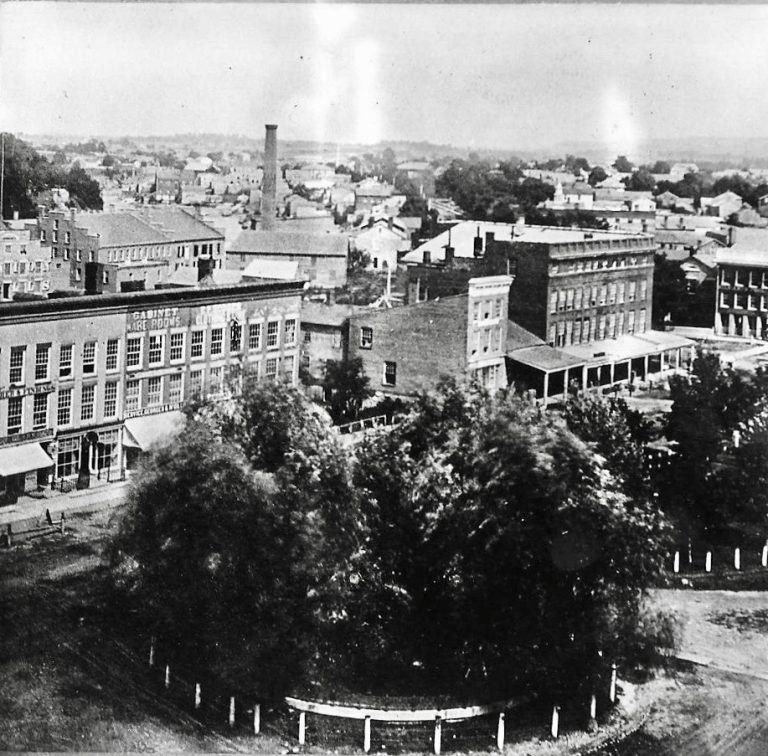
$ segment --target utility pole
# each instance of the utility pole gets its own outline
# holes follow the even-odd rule
[[[0,160],[0,221],[4,220],[3,219],[4,185],[4,176],[5,154],[5,132],[0,133],[0,141],[1,145],[0,150],[1,155]]]

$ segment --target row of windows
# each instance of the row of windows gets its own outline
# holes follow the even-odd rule
[[[475,330],[472,337],[472,356],[482,351],[484,354],[490,351],[504,351],[503,335],[503,331],[500,325]]]
[[[184,373],[173,374],[126,381],[124,389],[124,408],[126,412],[168,404],[178,404],[184,400]],[[106,383],[100,391],[96,384],[83,385],[80,391],[79,418],[81,422],[93,421],[97,416],[97,392],[101,394],[103,420],[116,419],[118,414],[119,382],[115,380]],[[56,427],[66,427],[72,425],[76,419],[73,410],[74,388],[59,388],[56,403]],[[281,375],[285,380],[292,381],[295,364],[294,355],[268,358],[264,364],[264,377],[274,379]],[[32,396],[32,430],[47,429],[49,422],[50,397],[54,395],[49,392]],[[13,397],[8,400],[7,423],[7,435],[14,435],[23,431],[24,403],[27,397]],[[225,375],[224,365],[208,368],[207,394],[218,394],[224,389]],[[200,396],[205,388],[204,377],[205,370],[203,368],[189,372],[189,396]],[[258,375],[260,365],[255,363],[252,367]]]
[[[647,309],[635,311],[612,313],[594,318],[587,318],[563,321],[551,324],[549,328],[549,342],[551,346],[563,347],[616,338],[625,334],[643,333],[646,329]]]
[[[623,281],[607,284],[557,290],[550,292],[550,313],[577,310],[589,307],[629,303],[645,300],[647,296],[647,280],[643,279],[638,282],[634,281],[625,282]]]
[[[720,308],[732,308],[746,310],[757,310],[764,311],[768,310],[768,295],[761,295],[744,292],[721,291],[719,304]]]
[[[474,302],[473,307],[473,322],[477,323],[484,319],[495,318],[500,318],[502,313],[503,302],[501,297],[491,300],[487,300],[483,302]]]
[[[744,286],[758,288],[768,289],[768,270],[758,269],[746,269],[723,267],[720,273],[720,281],[721,285],[732,286]]]
[[[595,270],[620,269],[629,267],[633,267],[646,264],[650,262],[650,257],[637,255],[621,256],[603,256],[586,259],[582,258],[577,260],[552,262],[549,269],[550,274],[555,274],[574,273]]]
[[[223,355],[225,340],[230,354],[242,352],[262,350],[265,345],[268,350],[280,348],[280,320],[268,321],[265,335],[262,322],[248,324],[246,329],[241,323],[232,322],[226,329],[222,327],[212,328],[209,333],[204,329],[195,329],[190,332],[190,344],[189,355],[190,359],[202,359],[206,349],[206,335],[211,356]],[[147,360],[149,365],[163,364],[165,355],[166,334],[151,334],[146,338]],[[144,336],[128,336],[126,344],[126,366],[130,368],[141,366],[145,340]],[[171,333],[168,339],[168,354],[171,362],[183,362],[186,358],[186,332]],[[288,347],[296,346],[297,341],[297,319],[286,319],[283,323],[283,346]]]
[[[185,362],[186,331],[169,334],[149,334],[145,341],[144,335],[129,336],[126,341],[126,367],[142,366],[143,349],[147,349],[148,364],[154,366],[164,364],[167,344],[170,362]],[[266,339],[262,339],[262,323],[250,323],[245,331],[241,323],[233,322],[227,329],[227,341],[230,353],[261,350],[263,341],[268,349],[280,348],[280,320],[267,322]],[[82,374],[91,375],[96,374],[98,345],[96,341],[84,342],[77,356],[73,343],[59,346],[59,379],[73,378],[75,359],[78,356]],[[9,383],[13,386],[24,385],[26,381],[26,344],[10,347]],[[37,383],[51,380],[50,366],[52,345],[47,343],[35,345],[34,379]],[[119,369],[120,339],[108,339],[105,348],[105,369],[107,373],[115,372]],[[206,329],[201,329],[190,332],[190,358],[199,359],[204,356],[206,341]],[[209,334],[210,354],[214,356],[224,354],[225,328],[212,328]],[[283,323],[283,345],[287,347],[295,346],[297,339],[297,319],[286,319]]]
[[[50,264],[48,261],[38,260],[36,261],[29,261],[29,264],[25,261],[7,261],[3,263],[3,272],[4,276],[8,276],[14,274],[24,275],[28,273],[32,274],[37,273],[48,273]]]

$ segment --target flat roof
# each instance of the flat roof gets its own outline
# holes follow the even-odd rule
[[[301,294],[305,281],[260,281],[220,286],[210,286],[205,288],[189,287],[177,287],[134,292],[126,292],[95,295],[80,295],[64,297],[57,297],[34,301],[4,303],[0,304],[0,319],[17,319],[35,315],[82,311],[104,308],[123,309],[145,305],[171,305],[185,303],[189,301],[210,299],[218,296],[224,299],[231,299],[237,296],[262,293],[266,295],[288,293]]]
[[[547,372],[569,368],[585,364],[583,360],[542,343],[541,345],[520,348],[507,353],[507,357],[514,361],[533,368]]]

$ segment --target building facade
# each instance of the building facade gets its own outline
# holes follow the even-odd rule
[[[513,280],[505,275],[470,279],[467,293],[390,309],[370,310],[350,316],[348,353],[350,358],[361,357],[372,390],[385,394],[412,396],[434,387],[442,376],[475,378],[490,389],[500,388],[507,385],[505,354],[507,337],[509,288]]]
[[[180,289],[57,299],[0,306],[0,486],[8,503],[23,490],[64,479],[88,480],[90,475],[114,475],[132,466],[138,453],[165,428],[177,423],[182,405],[193,397],[219,394],[229,385],[235,390],[245,368],[263,378],[297,382],[301,295],[301,284],[280,282],[197,289]]]
[[[51,270],[51,247],[43,244],[33,229],[27,228],[17,230],[6,228],[0,223],[2,277],[0,281],[0,300],[5,301],[12,300],[16,294],[25,293],[45,294],[49,291]]]
[[[741,250],[735,248],[717,250],[717,263],[718,267],[714,325],[715,333],[746,338],[763,339],[768,338],[768,253],[758,250]]]
[[[51,272],[51,289],[84,289],[97,293],[112,293],[131,288],[151,289],[164,284],[168,276],[181,267],[196,267],[204,265],[206,269],[224,267],[224,235],[192,214],[180,208],[156,207],[130,211],[95,213],[82,213],[40,210],[38,221],[42,242],[50,244],[52,265]],[[89,263],[97,267],[88,269]]]

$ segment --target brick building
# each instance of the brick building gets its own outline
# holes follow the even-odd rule
[[[297,380],[301,296],[302,282],[279,282],[200,289],[172,289],[88,297],[74,297],[0,306],[0,484],[6,504],[24,490],[49,483],[51,474],[58,480],[79,477],[81,484],[94,474],[114,475],[133,465],[141,450],[180,421],[179,410],[191,396],[220,393],[228,380],[236,382],[244,366],[267,379],[281,378],[295,384]]]
[[[291,231],[248,230],[243,232],[235,239],[227,253],[227,267],[238,270],[244,270],[253,260],[298,262],[298,276],[318,287],[333,288],[343,286],[347,279],[347,238],[338,233],[318,233]]]
[[[466,293],[391,309],[370,310],[352,314],[349,326],[349,358],[361,357],[373,390],[387,394],[412,396],[433,387],[441,376],[475,377],[489,388],[499,388],[507,385],[505,363],[508,317],[508,294],[512,279],[506,275],[471,279]]]
[[[764,249],[754,248],[743,245],[717,251],[717,262],[718,268],[714,328],[716,333],[747,338],[768,339],[768,246]]]
[[[461,289],[472,275],[512,274],[515,278],[509,293],[509,318],[562,355],[538,350],[530,365],[522,363],[526,352],[517,352],[513,360],[520,361],[523,375],[528,381],[530,369],[539,376],[537,390],[542,397],[548,396],[547,376],[558,374],[556,385],[564,391],[572,379],[584,387],[605,385],[683,367],[690,356],[691,342],[676,335],[650,331],[655,244],[651,235],[551,227],[469,222],[460,224],[404,256],[409,266],[408,298],[413,301],[450,295]]]
[[[163,284],[170,274],[182,267],[224,268],[224,235],[191,213],[180,208],[161,207],[145,208],[133,211],[85,213],[41,210],[38,221],[42,241],[50,244],[52,257],[51,289],[87,289],[92,292],[118,292],[127,288],[151,289]]]
[[[11,228],[0,222],[1,251],[2,277],[0,281],[0,300],[6,301],[12,300],[17,293],[45,293],[49,290],[51,257],[51,247],[41,242],[35,228]]]
[[[313,381],[322,381],[325,374],[325,366],[328,361],[343,361],[347,355],[349,319],[353,311],[352,305],[328,305],[304,301],[302,305],[301,324],[301,367]]]

